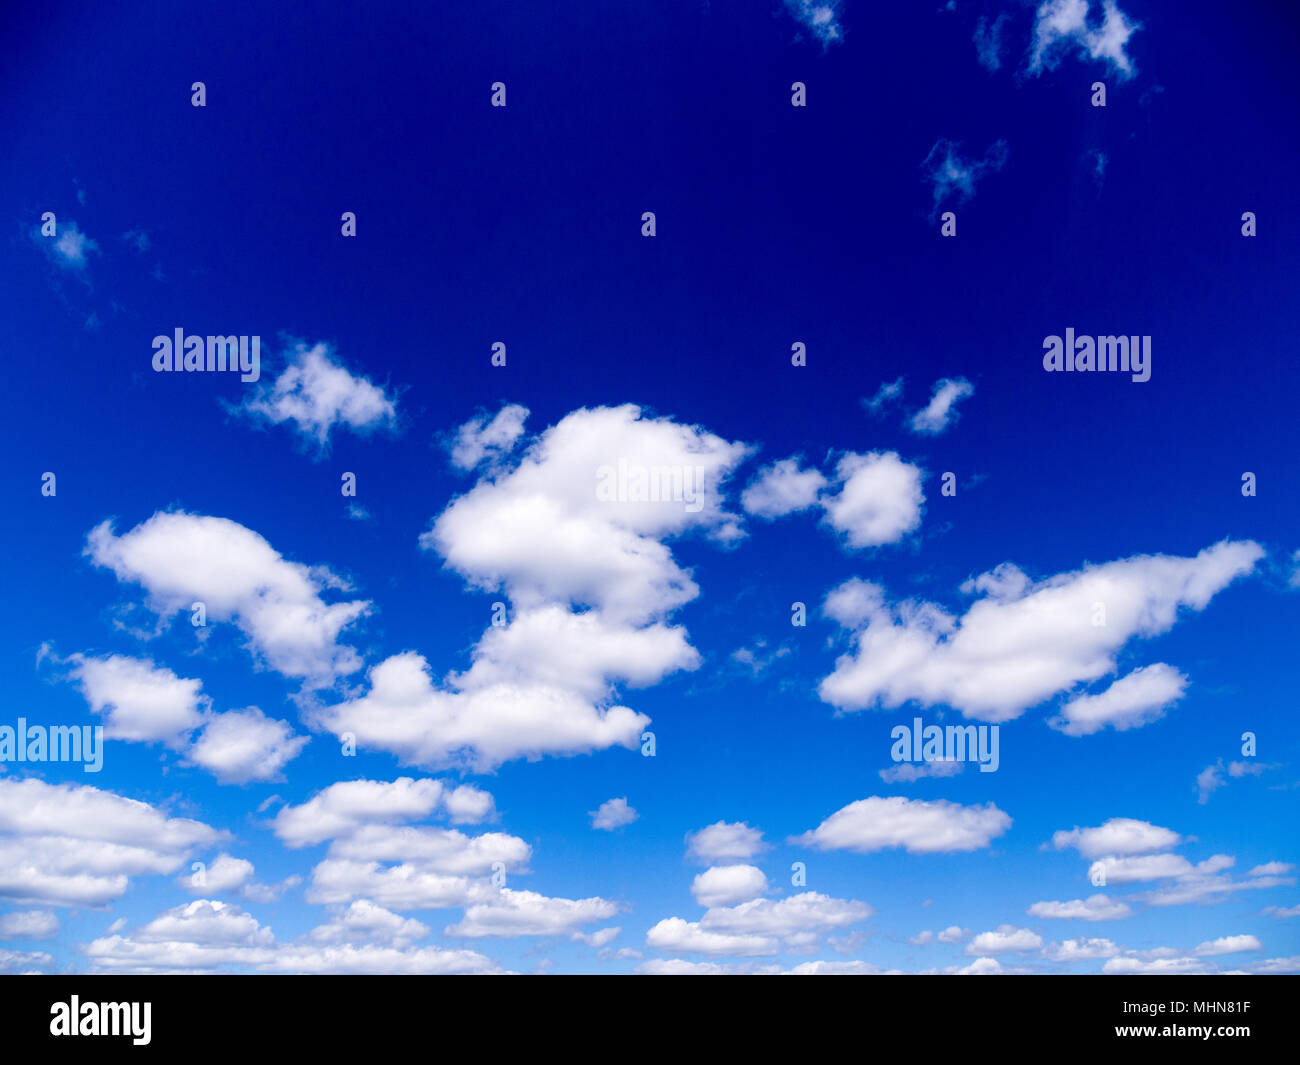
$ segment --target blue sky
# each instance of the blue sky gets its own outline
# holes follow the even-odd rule
[[[405,4],[180,11],[154,3],[6,11],[3,48],[5,425],[10,507],[0,643],[9,698],[0,726],[104,726],[103,769],[67,762],[0,763],[0,968],[15,971],[661,972],[665,971],[1290,972],[1300,969],[1296,882],[1297,744],[1291,705],[1300,517],[1294,410],[1294,16],[1154,1],[712,2],[642,5]],[[998,726],[998,766],[895,763],[892,728],[922,724]],[[154,338],[185,334],[260,337],[260,374],[154,371]],[[1044,341],[1074,335],[1149,337],[1150,375],[1044,371]],[[651,500],[608,479],[619,468],[671,471],[679,491]]]

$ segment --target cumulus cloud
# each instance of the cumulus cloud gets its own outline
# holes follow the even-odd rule
[[[421,547],[439,553],[450,568],[484,591],[504,589],[519,607],[563,601],[595,608],[612,619],[641,622],[693,600],[699,590],[674,561],[662,539],[697,530],[725,540],[735,537],[737,520],[723,507],[721,483],[750,451],[744,444],[730,442],[699,428],[647,416],[635,405],[576,410],[536,438],[513,468],[483,477],[470,491],[456,499],[421,538]],[[682,474],[680,492],[672,475],[652,495],[649,473],[663,470]]]
[[[267,717],[256,706],[214,715],[208,719],[199,735],[186,753],[189,760],[214,774],[220,782],[239,784],[280,779],[283,766],[297,756],[310,738],[296,735],[287,722]]]
[[[646,937],[646,946],[668,953],[695,953],[713,956],[770,956],[779,953],[780,943],[773,937],[748,934],[729,934],[702,929],[699,924],[674,917],[661,920],[648,931]]]
[[[1135,637],[1153,637],[1171,629],[1183,609],[1204,610],[1212,597],[1239,577],[1250,574],[1264,553],[1257,543],[1222,541],[1193,557],[1141,556],[1095,565],[1035,582],[1010,562],[963,584],[962,592],[981,595],[960,618],[931,603],[911,601],[890,606],[881,587],[854,577],[827,596],[824,612],[850,632],[854,649],[837,660],[834,672],[821,682],[821,699],[840,709],[893,708],[912,701],[922,706],[949,705],[969,718],[994,722],[1008,721],[1053,696],[1116,671],[1118,653]]]
[[[422,819],[440,810],[446,811],[456,823],[472,823],[489,819],[495,812],[491,795],[467,784],[453,788],[438,779],[401,777],[391,782],[364,780],[337,782],[323,789],[299,806],[284,806],[271,823],[276,836],[289,847],[298,848],[345,836],[364,826],[379,824],[393,824]]]
[[[638,814],[628,803],[626,797],[610,799],[601,804],[597,810],[590,812],[594,829],[611,831],[615,829],[632,823],[637,820]]]
[[[470,490],[452,502],[419,541],[477,589],[506,593],[512,608],[508,624],[490,627],[473,650],[471,669],[436,682],[426,659],[412,650],[391,657],[371,670],[368,694],[318,712],[316,722],[335,733],[352,732],[365,747],[392,752],[407,765],[471,767],[484,772],[512,759],[574,754],[636,744],[650,718],[614,701],[618,685],[649,686],[675,671],[695,669],[700,661],[683,628],[666,623],[667,614],[699,594],[688,573],[678,566],[663,539],[697,531],[725,543],[739,535],[738,519],[723,508],[720,484],[750,450],[697,428],[645,416],[638,407],[576,410],[535,438],[511,467],[489,470]]]
[[[457,830],[409,823],[440,813],[454,820],[478,820],[493,814],[491,797],[465,784],[455,789],[439,780],[402,778],[392,782],[361,780],[333,783],[299,806],[284,806],[270,824],[274,832],[291,849],[331,841],[325,856],[312,870],[305,898],[311,903],[338,906],[363,898],[394,911],[445,908],[498,899],[499,891],[488,875],[499,870],[525,871],[532,847],[517,837],[494,831],[471,836]]]
[[[978,934],[966,946],[965,953],[969,955],[983,956],[1011,952],[1022,953],[1037,949],[1042,946],[1042,938],[1031,930],[1004,924],[995,930]]]
[[[668,953],[692,953],[713,956],[770,956],[781,952],[783,940],[787,947],[808,945],[826,931],[843,928],[867,920],[875,912],[868,904],[854,900],[837,899],[814,892],[806,892],[779,900],[761,898],[729,907],[709,908],[698,922],[689,922],[677,917],[661,920],[647,932],[646,946]]]
[[[1120,731],[1143,726],[1161,718],[1167,709],[1181,698],[1189,679],[1175,668],[1160,662],[1137,669],[1116,681],[1103,691],[1094,695],[1080,695],[1066,702],[1062,707],[1060,715],[1050,720],[1049,725],[1071,736],[1094,734],[1108,726]]]
[[[720,866],[713,866],[696,876],[692,882],[691,892],[698,903],[707,908],[728,906],[753,899],[767,892],[769,884],[765,875],[757,866],[745,864],[735,864]]]
[[[687,855],[694,860],[706,864],[737,862],[750,859],[770,849],[770,845],[763,840],[763,833],[743,822],[733,823],[719,821],[686,836]]]
[[[125,895],[133,876],[173,874],[197,849],[210,847],[224,838],[226,834],[196,820],[169,817],[153,806],[90,786],[52,785],[36,779],[16,780],[0,778],[0,897],[64,906],[99,906]]]
[[[742,495],[742,505],[748,513],[769,520],[792,513],[817,507],[822,510],[822,522],[840,534],[849,548],[860,549],[896,542],[919,525],[924,497],[921,487],[922,471],[891,452],[847,453],[838,460],[833,484],[815,469],[801,469],[797,458],[784,459],[761,470]]]
[[[224,784],[278,779],[282,767],[299,753],[309,738],[295,735],[288,723],[268,718],[255,707],[223,713],[214,713],[198,679],[182,678],[149,660],[114,654],[100,659],[75,653],[61,662],[70,664],[69,675],[77,680],[92,711],[106,717],[105,738],[135,742],[158,742],[184,755],[188,762],[210,771]]]
[[[123,973],[194,973],[233,972],[371,974],[491,973],[501,971],[494,961],[474,951],[409,947],[410,942],[427,934],[427,928],[415,920],[403,919],[369,902],[358,902],[292,943],[277,942],[273,932],[237,906],[214,900],[201,899],[165,912],[130,935],[111,934],[84,945],[82,951],[95,971]]]
[[[323,567],[310,567],[284,559],[263,537],[232,520],[178,512],[160,512],[122,536],[116,535],[112,521],[103,522],[90,532],[85,553],[98,565],[112,570],[119,580],[144,586],[152,609],[164,618],[203,602],[208,620],[231,621],[247,636],[250,650],[274,670],[318,688],[359,669],[362,661],[353,648],[338,643],[339,633],[369,612],[370,602],[359,600],[327,604],[321,596],[326,590],[347,591],[348,584]]]
[[[964,378],[944,378],[937,381],[934,386],[932,396],[927,406],[916,412],[910,420],[909,425],[913,432],[929,434],[940,434],[957,420],[956,404],[961,400],[974,394],[974,387]]]
[[[184,747],[191,733],[202,724],[211,701],[201,693],[202,681],[180,677],[168,669],[156,666],[152,661],[114,654],[100,659],[73,653],[67,660],[71,665],[70,673],[78,682],[91,710],[105,717],[105,738],[138,742],[160,742],[172,748]]]
[[[926,801],[895,797],[872,797],[853,802],[831,815],[815,829],[792,838],[791,842],[824,850],[847,850],[860,853],[899,848],[915,854],[971,851],[989,846],[992,839],[1003,834],[1011,825],[1011,818],[993,804],[964,806],[944,800]]]
[[[1114,855],[1136,855],[1170,849],[1182,842],[1182,837],[1172,830],[1133,818],[1111,818],[1098,827],[1056,831],[1051,841],[1057,850],[1075,848],[1084,858],[1095,858]]]
[[[287,366],[274,381],[261,387],[238,409],[256,419],[272,424],[290,423],[304,440],[315,445],[320,456],[328,449],[330,434],[338,426],[363,435],[380,428],[393,428],[397,424],[396,400],[368,379],[354,375],[343,365],[329,345],[322,343],[313,345],[297,342],[287,357]]]
[[[1125,80],[1137,72],[1126,50],[1129,40],[1141,25],[1128,19],[1113,0],[1100,0],[1100,18],[1090,18],[1089,0],[1046,0],[1037,9],[1028,68],[1032,74],[1054,69],[1067,54],[1104,63],[1119,80]]]
[[[594,897],[579,900],[547,897],[531,891],[519,891],[503,888],[494,896],[467,907],[463,920],[443,930],[447,936],[471,938],[570,935],[583,925],[613,917],[618,911],[617,905],[610,900]]]
[[[405,918],[366,899],[357,899],[327,922],[313,929],[306,938],[312,942],[331,945],[357,943],[378,944],[401,949],[429,934],[429,927],[414,919]]]
[[[198,869],[179,878],[181,886],[198,895],[221,895],[236,891],[253,883],[254,867],[250,861],[237,858],[222,852],[217,858]]]
[[[772,519],[810,508],[816,504],[820,493],[827,485],[827,479],[816,469],[801,469],[798,457],[791,457],[777,462],[763,469],[742,493],[741,503],[746,513],[767,519]]]
[[[895,542],[919,526],[923,499],[920,468],[902,461],[894,452],[874,452],[866,454],[849,454],[842,457],[835,470],[839,493],[824,500],[825,521],[845,538],[848,546],[858,549]]]

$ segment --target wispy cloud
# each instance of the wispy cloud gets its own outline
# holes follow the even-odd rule
[[[962,156],[960,142],[941,138],[935,143],[922,164],[924,180],[932,186],[933,198],[933,210],[937,212],[940,206],[954,199],[959,204],[967,202],[975,195],[977,183],[989,174],[1002,170],[1009,158],[1009,150],[1005,140],[996,141],[987,149],[982,158],[976,159]]]

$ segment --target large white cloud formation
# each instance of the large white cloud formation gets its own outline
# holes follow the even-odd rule
[[[526,412],[517,408],[499,433],[480,417],[457,436],[461,465],[482,459],[486,433],[498,458],[471,489],[451,503],[420,538],[421,547],[437,553],[474,588],[506,594],[511,608],[507,623],[489,628],[474,649],[470,669],[436,680],[428,660],[413,650],[394,655],[370,670],[370,690],[358,698],[314,712],[314,721],[335,733],[352,732],[360,745],[392,752],[404,763],[429,767],[466,766],[485,772],[510,759],[572,754],[637,743],[649,717],[614,701],[616,685],[647,686],[676,671],[696,669],[700,661],[683,628],[666,623],[668,613],[699,595],[694,581],[675,561],[665,539],[696,531],[727,544],[742,535],[738,519],[723,506],[721,483],[750,450],[699,428],[647,416],[636,406],[576,410],[524,445],[517,430]]]
[[[970,718],[994,722],[1010,720],[1049,698],[1115,672],[1118,654],[1133,637],[1152,637],[1170,630],[1182,609],[1203,610],[1213,596],[1237,578],[1252,572],[1264,549],[1252,542],[1223,541],[1190,558],[1157,555],[1140,556],[1086,567],[1036,583],[1009,562],[964,584],[962,591],[982,596],[959,618],[933,603],[909,601],[890,606],[880,586],[854,577],[828,594],[824,612],[851,633],[852,651],[839,658],[818,689],[823,700],[840,709],[893,708],[908,703],[951,706]],[[1150,713],[1149,702],[1129,700],[1125,691],[1100,707],[1074,707],[1080,714],[1122,719],[1136,711]]]

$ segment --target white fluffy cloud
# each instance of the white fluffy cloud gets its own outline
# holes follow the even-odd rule
[[[710,907],[697,923],[674,917],[660,921],[649,930],[646,937],[646,945],[667,953],[692,953],[713,956],[769,956],[781,952],[783,940],[787,947],[811,945],[824,932],[846,927],[868,919],[875,912],[868,904],[854,900],[835,899],[815,892],[806,892],[779,900],[760,898],[729,907]]]
[[[443,932],[448,936],[473,938],[496,937],[570,935],[583,925],[612,917],[619,911],[617,905],[608,900],[596,897],[577,900],[547,897],[531,891],[520,891],[504,888],[493,896],[470,905],[461,921],[446,928]]]
[[[75,654],[69,657],[71,673],[77,680],[92,711],[105,717],[105,736],[110,739],[140,742],[160,742],[174,748],[184,747],[190,733],[201,725],[210,701],[201,693],[202,681],[180,677],[168,669],[156,666],[152,661],[118,655],[96,658]]]
[[[221,895],[236,891],[252,883],[255,869],[250,861],[223,853],[199,870],[192,871],[179,878],[179,883],[193,894],[204,895]]]
[[[568,686],[550,686],[535,682],[497,683],[484,688],[443,687],[434,683],[428,662],[416,652],[406,652],[389,658],[369,671],[370,691],[358,699],[314,712],[317,722],[337,734],[352,732],[361,746],[393,752],[404,764],[434,768],[465,766],[484,773],[513,758],[573,754],[615,747],[633,748],[651,719],[623,705],[599,707]],[[490,668],[509,668],[509,663],[490,662]],[[561,636],[553,632],[558,654]],[[644,637],[632,637],[633,642],[644,643]]]
[[[722,505],[721,483],[750,451],[744,444],[730,442],[699,428],[645,416],[637,406],[575,410],[535,439],[511,469],[485,477],[448,507],[421,538],[421,545],[442,555],[448,567],[485,590],[504,589],[518,607],[561,601],[593,607],[612,620],[641,623],[694,599],[699,591],[661,540],[697,529],[728,540],[736,536],[736,520]],[[650,498],[649,478],[636,475],[665,470],[681,476],[681,492],[662,486],[658,499]],[[611,496],[601,499],[600,486],[609,488]]]
[[[791,842],[824,850],[847,850],[863,854],[898,847],[915,854],[971,851],[989,846],[992,839],[1004,833],[1012,823],[1009,816],[992,804],[964,806],[944,800],[926,801],[895,797],[871,797],[853,802],[831,815],[815,829],[793,838]]]
[[[485,821],[495,813],[491,795],[467,784],[453,788],[436,779],[403,777],[391,782],[361,780],[338,782],[323,789],[302,805],[282,807],[273,821],[273,831],[289,847],[298,848],[345,836],[363,827],[374,825],[390,825],[424,818],[443,808],[456,823]]]
[[[686,836],[687,853],[693,860],[706,864],[742,861],[752,858],[770,849],[770,845],[764,842],[762,832],[744,823],[731,823],[719,821]]]
[[[838,659],[833,673],[822,681],[819,691],[822,699],[842,710],[859,710],[879,705],[890,709],[911,701],[924,706],[949,705],[969,718],[995,722],[1011,720],[1050,697],[1114,672],[1119,651],[1134,637],[1151,637],[1170,630],[1182,609],[1204,610],[1212,597],[1238,577],[1251,573],[1264,551],[1254,543],[1223,541],[1192,557],[1138,556],[1062,574],[1036,583],[1009,562],[964,584],[962,591],[982,596],[959,618],[932,603],[910,602],[890,606],[880,586],[855,578],[834,589],[826,599],[825,612],[851,633],[853,650]]]
[[[284,765],[297,756],[308,741],[308,737],[295,735],[291,726],[283,721],[267,717],[256,706],[214,715],[208,719],[201,732],[187,752],[189,760],[213,773],[220,782],[238,784],[279,779]]]
[[[590,813],[593,829],[611,831],[615,829],[632,823],[637,820],[638,814],[628,803],[626,797],[609,799],[600,805],[598,809]]]
[[[771,956],[780,952],[780,944],[774,937],[749,934],[729,934],[703,929],[698,923],[688,922],[681,918],[674,917],[662,920],[650,928],[646,936],[646,946],[668,953],[694,953],[712,956]]]
[[[397,413],[395,400],[366,378],[353,375],[338,359],[328,344],[320,343],[310,346],[298,341],[287,357],[287,365],[274,382],[261,388],[240,408],[254,417],[275,424],[291,422],[298,433],[323,451],[327,445],[331,431],[337,426],[361,433],[395,425]]]
[[[1182,697],[1189,679],[1179,671],[1160,662],[1134,670],[1097,695],[1078,695],[1063,705],[1059,716],[1050,720],[1049,724],[1068,735],[1079,736],[1095,733],[1109,726],[1121,731],[1145,725],[1162,717],[1166,709]]]
[[[996,930],[977,934],[966,946],[965,953],[969,955],[982,956],[1012,952],[1021,953],[1037,949],[1042,946],[1042,938],[1031,930],[1008,925],[1001,925]]]
[[[277,672],[321,687],[360,668],[361,660],[352,648],[338,644],[339,633],[369,612],[370,603],[360,600],[327,604],[321,597],[325,590],[347,591],[348,585],[326,569],[288,561],[258,534],[231,520],[179,512],[160,512],[125,534],[117,536],[110,521],[103,522],[90,532],[85,553],[98,565],[111,569],[120,581],[138,583],[147,590],[151,608],[164,618],[181,611],[189,612],[196,601],[205,604],[208,621],[233,621],[248,638],[250,648]]]
[[[748,513],[768,520],[801,510],[821,507],[823,522],[838,533],[849,548],[860,549],[896,542],[919,525],[924,497],[921,487],[922,471],[893,452],[847,453],[838,460],[833,484],[815,469],[801,469],[797,458],[784,459],[760,470],[742,496],[742,505]]]
[[[745,863],[721,866],[713,866],[696,876],[691,887],[692,894],[698,903],[706,908],[728,906],[755,898],[765,893],[769,886],[765,874],[757,867]]]
[[[910,428],[916,433],[939,434],[946,430],[957,418],[955,403],[974,394],[974,387],[964,378],[944,378],[937,381],[934,386],[932,396],[926,407],[916,412],[909,422]]]
[[[271,824],[275,834],[291,849],[331,841],[325,856],[312,870],[305,898],[313,904],[344,905],[363,898],[394,911],[445,908],[499,900],[498,888],[486,877],[497,867],[524,872],[532,851],[526,841],[495,831],[474,836],[449,828],[405,824],[441,812],[455,820],[480,819],[494,813],[490,797],[466,784],[454,789],[438,780],[401,778],[392,782],[362,780],[334,783],[299,806],[282,807]]]
[[[839,462],[835,471],[840,493],[824,500],[825,521],[843,536],[851,548],[863,548],[895,542],[919,526],[923,499],[920,469],[903,461],[893,452],[874,452],[866,454],[847,454]]]
[[[1182,837],[1172,830],[1133,818],[1111,818],[1098,827],[1056,831],[1051,841],[1057,850],[1074,848],[1085,858],[1147,854],[1170,849],[1182,842]]]
[[[644,416],[637,406],[576,410],[538,436],[507,466],[492,469],[442,513],[419,541],[477,588],[505,592],[513,606],[508,624],[489,627],[474,650],[471,668],[435,682],[429,662],[412,650],[391,657],[371,670],[368,694],[317,712],[316,721],[335,733],[353,732],[362,745],[392,752],[408,765],[467,766],[485,772],[509,760],[636,746],[649,718],[614,701],[617,685],[650,686],[674,671],[695,669],[700,660],[684,629],[666,624],[666,614],[699,594],[689,575],[676,564],[664,538],[697,531],[727,542],[739,535],[738,519],[723,508],[720,484],[749,450],[692,426]],[[637,470],[668,486],[677,470],[689,492],[647,493]]]
[[[199,821],[169,817],[153,806],[90,786],[52,785],[36,779],[12,780],[0,777],[0,897],[59,905],[100,906],[124,895],[133,876],[173,874],[195,851],[221,841],[225,834]]]
[[[276,973],[420,974],[498,972],[499,965],[475,951],[409,947],[411,942],[424,936],[429,929],[415,920],[405,919],[367,901],[357,902],[294,942],[278,943],[272,931],[240,908],[214,900],[201,899],[165,912],[130,935],[111,934],[84,945],[81,950],[96,971],[131,973],[263,972]]]
[[[106,717],[105,738],[137,742],[160,742],[181,754],[190,762],[212,772],[221,783],[244,783],[278,779],[283,766],[299,754],[309,737],[297,736],[286,722],[268,718],[255,707],[223,713],[214,713],[198,679],[182,678],[149,660],[116,655],[98,659],[74,653],[64,661],[71,664],[70,675],[78,680],[91,710]]]
[[[429,927],[414,919],[404,918],[366,899],[358,899],[326,923],[312,930],[306,938],[315,943],[335,945],[359,942],[401,948],[428,935]]]
[[[827,479],[817,469],[802,469],[796,456],[776,462],[760,471],[741,495],[741,504],[746,513],[767,519],[772,519],[810,508],[816,504],[820,493],[827,485]]]

